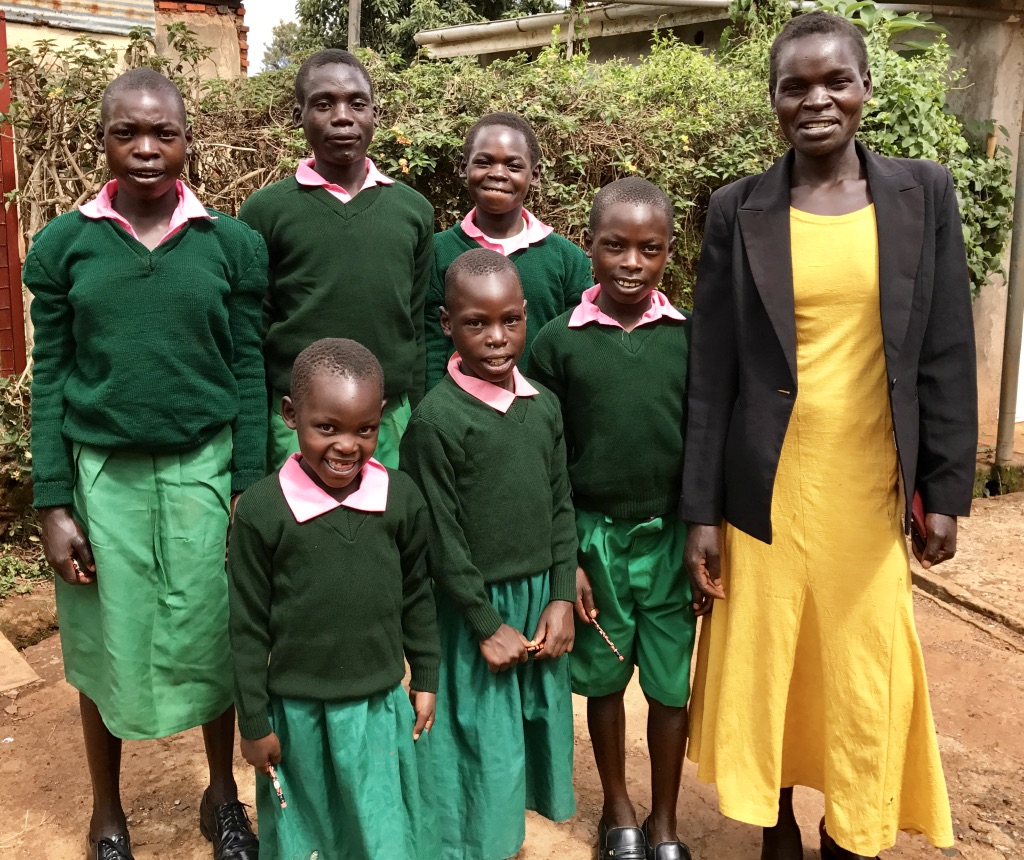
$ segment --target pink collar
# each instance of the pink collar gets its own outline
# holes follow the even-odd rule
[[[475,398],[502,413],[506,413],[517,397],[532,397],[539,393],[520,372],[517,368],[513,368],[514,393],[481,379],[467,375],[461,372],[461,359],[456,352],[448,362],[447,369],[453,380],[458,386]]]
[[[286,501],[297,522],[303,523],[342,506],[355,510],[374,513],[385,512],[387,505],[389,476],[386,468],[372,457],[365,463],[360,474],[360,487],[340,503],[313,481],[300,464],[301,454],[295,453],[287,460],[278,473],[280,485]]]
[[[316,172],[314,158],[301,160],[297,168],[295,176],[297,182],[301,185],[308,187],[322,187],[342,203],[349,203],[353,197],[343,187],[329,182]],[[371,159],[366,157],[367,176],[359,190],[365,190],[380,185],[391,185],[395,181],[381,173]]]
[[[498,241],[485,235],[476,224],[476,207],[468,212],[459,226],[467,236],[477,241],[482,247],[492,250],[507,256],[542,240],[553,232],[553,228],[543,223],[524,207],[522,211],[526,225],[525,230],[510,239]]]
[[[600,285],[596,285],[583,292],[580,304],[574,310],[567,326],[571,328],[578,328],[592,322],[619,328],[623,328],[621,324],[600,310],[596,303],[600,290]],[[684,315],[672,306],[665,294],[656,289],[651,295],[651,305],[637,323],[637,327],[650,323],[665,317],[681,321],[686,319]]]
[[[190,189],[180,179],[175,183],[178,201],[169,223],[167,231],[160,241],[160,245],[169,239],[191,220],[196,219],[216,220],[216,216],[210,214]],[[79,210],[83,216],[94,220],[109,219],[114,221],[134,238],[138,241],[138,236],[132,225],[119,213],[113,207],[113,201],[117,194],[118,180],[110,180],[103,187],[98,195],[90,201],[80,206]]]

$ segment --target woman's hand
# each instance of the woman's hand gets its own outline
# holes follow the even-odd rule
[[[67,583],[73,585],[82,585],[94,583],[96,578],[96,567],[89,542],[82,529],[73,518],[69,506],[43,508],[39,510],[41,524],[43,549],[46,560],[59,576]]]
[[[436,706],[436,694],[419,691],[410,690],[410,699],[415,711],[416,719],[413,731],[414,741],[418,741],[423,732],[429,732],[434,723]]]
[[[246,761],[262,774],[268,775],[270,766],[279,764],[282,759],[280,742],[276,734],[272,732],[262,738],[254,740],[241,739],[240,744],[241,752]]]
[[[954,556],[956,551],[958,523],[956,517],[940,514],[930,513],[925,516],[926,542],[922,553],[915,545],[913,548],[915,556],[923,568],[927,569],[950,559]]]
[[[576,585],[577,597],[575,605],[576,614],[583,623],[590,624],[597,616],[599,612],[594,603],[592,588],[588,577],[582,567],[578,566],[576,574]]]
[[[528,660],[531,643],[517,630],[506,624],[502,624],[495,633],[480,643],[479,648],[492,674],[507,670],[518,663],[522,663]]]
[[[693,609],[697,616],[709,613],[713,607],[713,600],[726,598],[721,582],[720,555],[720,528],[716,526],[696,524],[690,527],[684,549],[684,562],[690,577],[693,588]]]
[[[535,659],[554,659],[562,656],[572,650],[574,642],[573,604],[563,600],[553,600],[546,606],[541,615],[531,647],[535,655]]]

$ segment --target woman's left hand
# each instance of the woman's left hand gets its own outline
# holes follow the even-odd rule
[[[926,543],[923,552],[914,547],[914,553],[923,568],[927,569],[950,559],[955,555],[957,540],[957,521],[956,517],[941,514],[930,513],[925,516]]]

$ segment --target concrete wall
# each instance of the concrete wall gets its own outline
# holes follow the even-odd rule
[[[231,79],[244,76],[238,27],[239,18],[234,13],[226,14],[175,10],[165,11],[158,7],[156,14],[156,28],[155,39],[158,53],[162,56],[169,56],[173,53],[167,45],[167,24],[181,22],[194,32],[201,43],[212,48],[214,53],[200,67],[202,77]]]
[[[7,41],[9,46],[15,46],[31,48],[35,42],[46,40],[52,40],[59,49],[67,48],[81,35],[93,38],[102,43],[109,48],[114,48],[120,52],[122,56],[128,45],[129,38],[117,35],[94,33],[82,33],[62,28],[8,22],[6,24]]]

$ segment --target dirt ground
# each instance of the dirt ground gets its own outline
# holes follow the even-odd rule
[[[916,599],[919,629],[926,656],[936,720],[951,795],[959,855],[970,860],[1024,857],[1024,719],[1024,640],[1016,648],[954,615],[925,595]],[[64,860],[83,856],[83,842],[89,815],[89,784],[80,738],[76,694],[63,680],[58,637],[54,636],[24,651],[45,684],[0,704],[0,856],[7,860]],[[167,858],[194,860],[211,856],[196,827],[198,801],[205,784],[201,738],[197,730],[158,741],[125,744],[123,793],[138,859]],[[559,826],[531,816],[521,860],[591,860],[602,795],[587,740],[581,699],[577,701],[577,817]],[[688,763],[679,808],[682,835],[692,846],[696,860],[756,858],[759,851],[758,832],[717,815],[713,789],[697,783]],[[645,704],[635,686],[628,695],[628,773],[641,814],[649,806],[648,763],[644,740]],[[823,804],[813,791],[798,791],[797,811],[804,828],[807,858],[818,858],[816,828]],[[943,856],[922,841],[904,836],[887,857],[921,860]],[[244,801],[252,802],[252,775],[239,758],[235,768]]]
[[[1024,857],[1024,638],[995,623],[917,592],[915,599],[918,627],[924,649],[938,734],[951,798],[957,845],[945,855],[980,860]],[[44,683],[0,704],[0,858],[6,860],[68,860],[82,857],[89,812],[89,784],[81,743],[76,693],[63,681],[59,637],[51,636],[23,652]],[[197,831],[198,800],[206,783],[200,733],[195,731],[156,741],[125,744],[123,794],[138,859],[206,860],[212,853]],[[1015,617],[1024,619],[1024,494],[976,501],[973,517],[961,523],[959,557],[934,570]],[[567,824],[556,825],[531,815],[521,860],[591,860],[602,798],[586,732],[583,700],[576,701],[578,815]],[[690,845],[697,860],[753,860],[759,856],[759,832],[718,815],[713,788],[696,782],[693,766],[687,763],[679,807],[680,834]],[[639,814],[645,815],[650,804],[643,697],[635,684],[628,693],[628,774]],[[32,642],[53,627],[52,587],[4,604],[0,619],[12,640],[24,634]],[[820,796],[810,790],[797,790],[797,814],[803,826],[807,858],[818,858],[817,823],[823,810]],[[884,856],[889,860],[924,860],[943,856],[921,839],[901,835],[898,845]],[[235,768],[243,800],[252,803],[253,778],[240,758]]]

